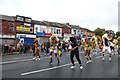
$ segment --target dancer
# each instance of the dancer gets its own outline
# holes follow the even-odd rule
[[[103,47],[103,42],[101,37],[99,35],[98,38],[98,44],[100,52],[101,55]]]
[[[81,40],[81,45],[80,49],[81,53],[84,53],[85,51],[85,39],[83,37]]]
[[[106,33],[102,36],[103,44],[102,57],[103,62],[104,60],[104,55],[106,49],[109,53],[109,61],[111,61],[111,56],[110,43],[110,37],[108,32],[106,30]]]
[[[81,71],[83,68],[82,64],[81,63],[81,59],[80,61],[79,54],[78,45],[76,40],[75,37],[70,37],[71,45],[71,50],[69,47],[70,51],[70,56],[71,62],[72,64],[71,69],[75,68],[74,59],[73,60],[74,56],[75,55],[78,62],[80,66]]]
[[[115,44],[113,42],[114,39],[111,39],[110,41],[110,45],[111,53],[115,55]]]
[[[118,54],[120,58],[120,37],[118,37],[117,39],[118,43],[117,41],[118,50]]]
[[[93,54],[94,54],[98,53],[96,51],[97,43],[97,39],[94,35],[90,40],[92,51],[93,49]]]
[[[90,41],[88,41],[88,37],[86,35],[85,40],[85,57],[87,60],[87,64],[90,63],[91,63],[91,57],[90,53],[91,47]]]
[[[56,57],[57,61],[58,59],[58,65],[60,62],[58,53],[58,49],[57,45],[58,47],[58,42],[59,40],[57,36],[53,34],[52,35],[50,38],[50,58],[49,56],[50,60],[50,64],[51,63],[53,62],[52,55],[54,53]]]
[[[38,41],[36,38],[34,42],[35,44],[34,43],[35,51],[35,58],[36,62],[38,60],[40,60],[39,51],[40,44],[39,46]]]

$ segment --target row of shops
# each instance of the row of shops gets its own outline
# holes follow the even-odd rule
[[[0,41],[2,41],[2,43],[6,42],[10,44],[11,45],[16,45],[21,39],[24,43],[24,44],[28,45],[32,45],[33,42],[35,38],[38,38],[40,43],[47,41],[52,34],[54,34],[61,40],[65,40],[65,41],[71,36],[75,36],[79,38],[81,37],[82,32],[85,32],[84,35],[87,34],[87,31],[86,29],[81,28],[78,26],[68,24],[64,24],[55,22],[44,21],[40,21],[32,20],[32,18],[16,15],[17,16],[12,16],[0,15],[0,18],[2,22],[1,22],[0,26],[0,30],[2,34],[0,36]]]

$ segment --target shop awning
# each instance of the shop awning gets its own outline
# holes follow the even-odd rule
[[[36,36],[44,36],[45,33],[39,32],[38,33],[37,31]]]
[[[45,36],[49,37],[53,35],[50,33],[45,33],[44,36]]]

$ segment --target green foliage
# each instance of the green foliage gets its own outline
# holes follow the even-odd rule
[[[101,36],[105,33],[105,29],[98,28],[94,30],[96,36],[97,35]]]
[[[116,32],[116,37],[119,37],[120,35],[120,31]]]

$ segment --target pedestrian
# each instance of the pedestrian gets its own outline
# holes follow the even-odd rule
[[[65,45],[65,41],[63,41],[62,45],[62,49],[63,49],[65,53],[66,50]]]
[[[103,62],[104,60],[104,55],[106,49],[109,53],[109,61],[111,61],[111,57],[112,53],[111,55],[110,44],[110,39],[109,32],[105,31],[107,32],[102,36],[103,44],[102,57]]]
[[[70,51],[70,59],[72,64],[71,69],[75,68],[74,58],[74,54],[75,55],[78,62],[80,66],[81,71],[83,68],[82,64],[81,63],[81,59],[80,61],[79,54],[78,45],[76,40],[75,37],[70,37],[71,45],[71,50],[69,47]]]
[[[6,41],[4,44],[4,54],[5,56],[8,52],[8,43]]]

